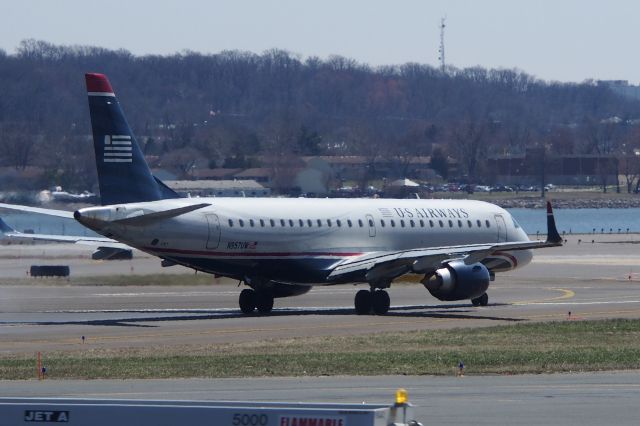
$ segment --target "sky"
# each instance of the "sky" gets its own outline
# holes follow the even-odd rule
[[[547,81],[581,82],[587,79],[622,79],[636,85],[640,80],[640,55],[636,49],[640,37],[640,2],[632,0],[393,0],[152,0],[112,0],[100,2],[72,0],[0,0],[0,49],[13,54],[21,40],[30,38],[66,45],[90,45],[116,49],[123,48],[137,55],[174,53],[189,50],[204,53],[216,53],[223,50],[240,50],[260,53],[272,48],[285,49],[302,57],[317,56],[324,59],[332,55],[342,55],[373,66],[417,62],[437,66],[441,18],[446,17],[445,40],[445,63],[458,67],[516,68]]]

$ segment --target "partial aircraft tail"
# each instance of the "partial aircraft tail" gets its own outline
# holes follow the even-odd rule
[[[102,205],[150,201],[179,197],[176,193],[152,175],[134,135],[129,126],[106,76],[102,74],[92,73],[85,74],[88,95],[96,161]]]
[[[550,201],[547,201],[547,242],[549,243],[562,245],[563,239],[560,235],[557,229],[553,212],[552,206]]]
[[[2,234],[15,232],[15,230],[11,227],[0,217],[0,233]]]

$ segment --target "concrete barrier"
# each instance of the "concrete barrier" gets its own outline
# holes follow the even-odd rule
[[[30,275],[33,277],[68,277],[70,274],[70,270],[69,266],[63,265],[32,265],[30,269]]]
[[[142,426],[149,425],[166,426],[173,425],[180,426],[196,424],[208,424],[236,426],[359,426],[420,425],[413,417],[413,411],[411,405],[407,403],[388,405],[366,404],[345,404],[258,402],[181,401],[109,400],[87,399],[42,398],[0,398],[0,417],[2,425],[22,425],[26,423],[62,423],[99,426],[114,425],[124,426],[133,425]]]

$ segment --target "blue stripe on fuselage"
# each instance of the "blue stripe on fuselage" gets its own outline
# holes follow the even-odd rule
[[[224,259],[182,256],[162,256],[165,258],[205,272],[242,279],[247,276],[259,276],[271,280],[296,283],[324,283],[332,269],[341,259],[307,257],[303,258],[274,259],[252,258],[228,258]]]

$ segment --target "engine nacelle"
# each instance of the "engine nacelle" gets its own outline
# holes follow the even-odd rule
[[[434,274],[427,276],[421,281],[423,284],[433,296],[442,301],[449,301],[464,300],[476,298],[484,294],[488,288],[490,283],[490,273],[486,267],[481,263],[475,263],[467,266],[463,261],[454,261],[449,263],[443,268],[436,270]]]
[[[132,249],[124,249],[112,247],[104,247],[100,246],[92,254],[92,259],[97,260],[128,260],[132,259]]]
[[[308,285],[288,284],[272,282],[270,286],[274,298],[278,298],[296,296],[304,294],[310,291],[312,287]]]
[[[295,296],[304,294],[310,291],[312,287],[311,285],[288,283],[273,281],[265,279],[261,277],[254,277],[248,276],[244,278],[244,282],[253,289],[257,291],[265,290],[271,293],[274,298],[279,298]]]

